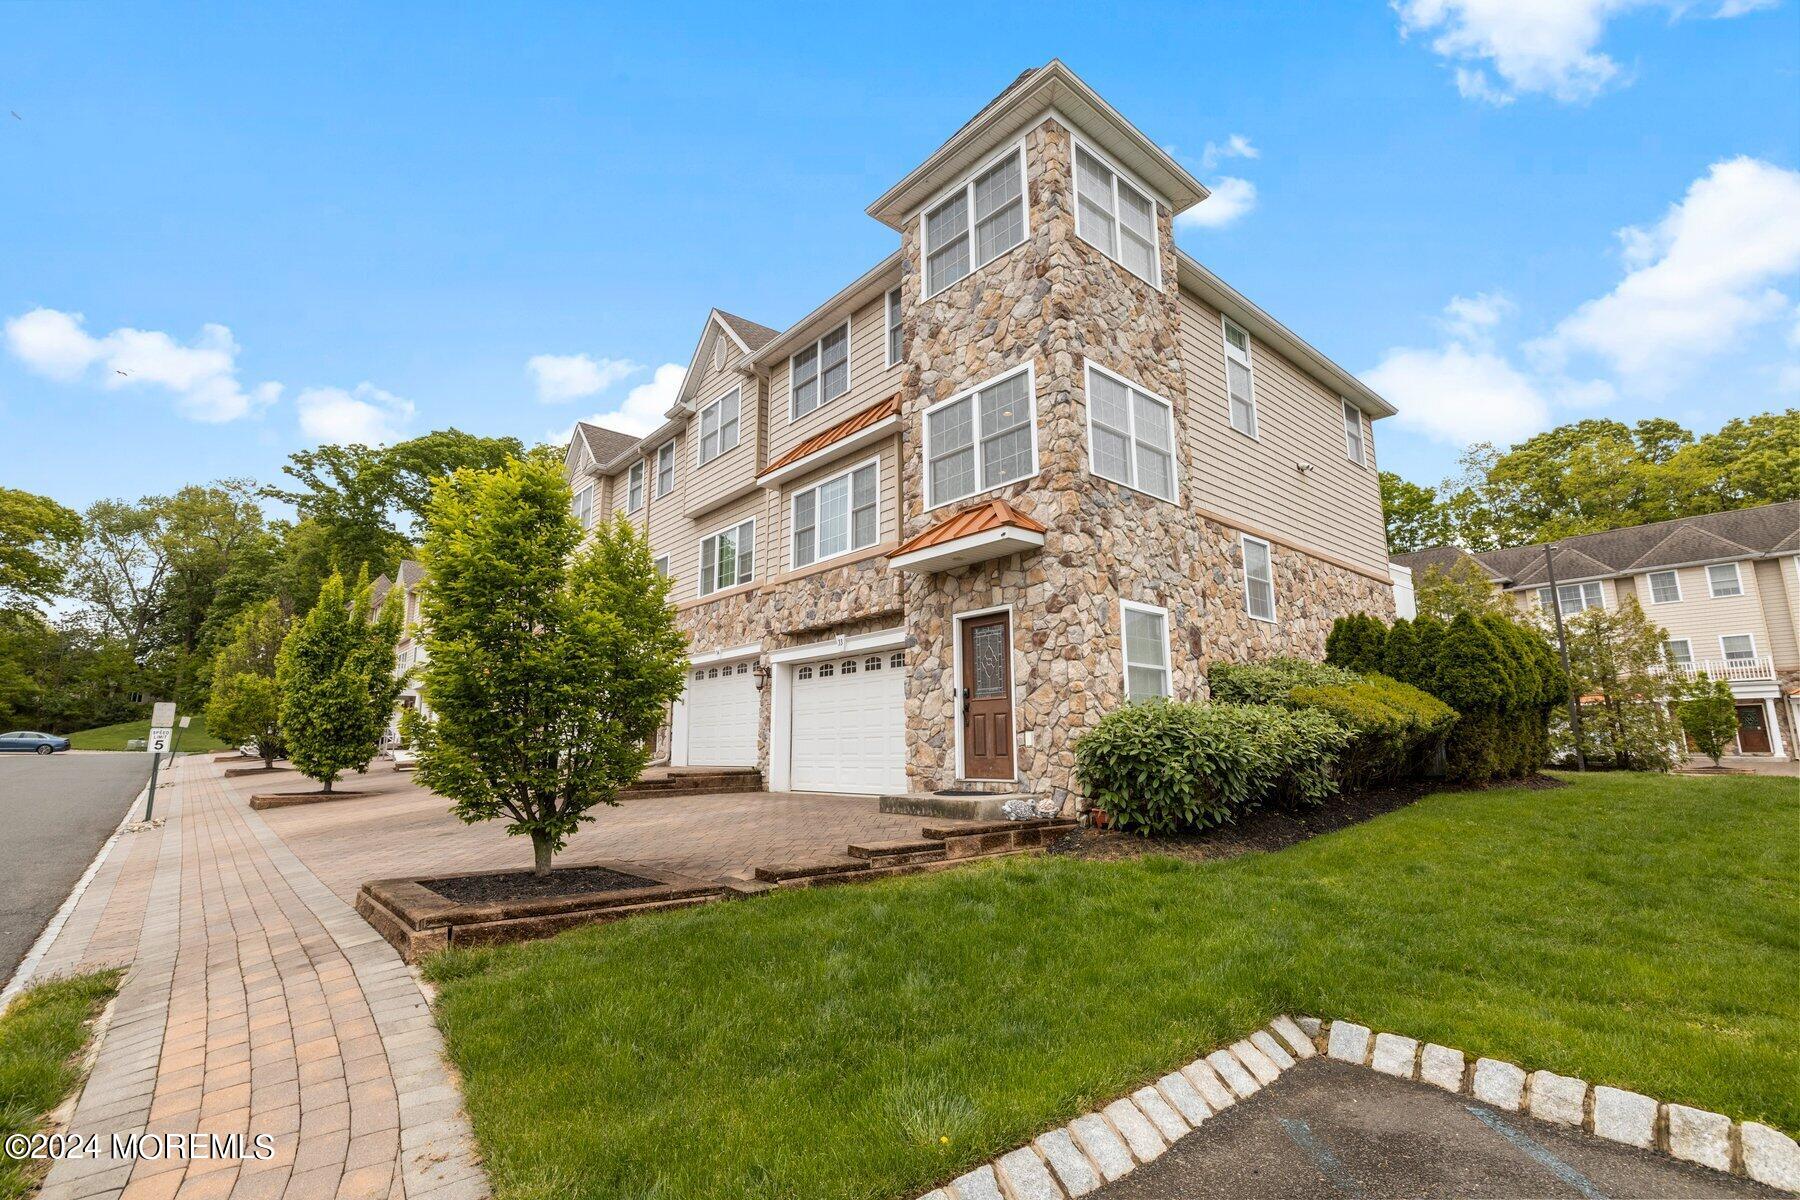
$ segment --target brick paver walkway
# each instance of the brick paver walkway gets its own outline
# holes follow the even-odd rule
[[[156,803],[162,825],[123,834],[44,958],[40,976],[115,965],[129,968],[67,1132],[109,1141],[117,1134],[272,1135],[271,1157],[80,1157],[55,1163],[42,1191],[43,1200],[122,1196],[128,1200],[222,1198],[470,1200],[488,1195],[455,1082],[419,984],[390,947],[288,849],[221,779],[219,768],[195,755],[177,765]]]
[[[848,843],[917,837],[923,827],[957,822],[880,813],[876,798],[773,793],[738,793],[636,799],[596,810],[557,861],[571,863],[618,858],[706,880],[747,878],[754,866],[844,855]],[[528,839],[507,836],[502,821],[467,826],[448,813],[449,803],[378,760],[366,776],[350,776],[343,786],[374,794],[350,800],[268,810],[261,814],[289,847],[344,900],[351,900],[364,881],[421,873],[530,867],[531,853]],[[303,780],[280,784],[256,783],[256,791],[302,790]],[[249,791],[252,782],[238,778],[231,786]]]

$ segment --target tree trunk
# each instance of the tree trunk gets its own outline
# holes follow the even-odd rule
[[[321,792],[327,794],[332,792],[333,788],[334,776],[328,776],[322,782]]]
[[[548,876],[551,872],[553,848],[551,839],[547,834],[540,831],[531,831],[534,854],[534,874],[538,876]]]

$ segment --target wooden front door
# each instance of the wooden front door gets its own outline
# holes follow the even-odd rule
[[[970,779],[1012,779],[1015,773],[1011,665],[1010,618],[1005,612],[969,619],[961,623],[961,649],[960,718],[962,723],[963,777]]]
[[[1771,744],[1765,721],[1765,710],[1762,704],[1737,705],[1738,727],[1738,741],[1740,753],[1751,754],[1766,754],[1771,752]]]

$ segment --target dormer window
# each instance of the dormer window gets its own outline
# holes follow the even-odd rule
[[[1160,287],[1155,205],[1151,198],[1085,147],[1076,144],[1077,235],[1153,286]]]
[[[698,452],[700,465],[704,465],[721,454],[736,447],[739,439],[739,392],[735,389],[703,408],[699,415],[700,435]]]
[[[848,351],[850,324],[847,319],[843,325],[825,334],[815,342],[796,353],[790,360],[791,396],[791,414],[794,420],[804,416],[842,395],[848,390],[849,376]]]
[[[925,296],[934,295],[1025,241],[1029,231],[1024,201],[1024,150],[1022,144],[1011,149],[925,212],[922,224]]]

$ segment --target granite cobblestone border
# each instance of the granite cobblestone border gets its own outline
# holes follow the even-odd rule
[[[1280,1015],[1270,1025],[1037,1138],[921,1196],[918,1200],[1076,1200],[1156,1159],[1214,1115],[1267,1086],[1299,1061],[1320,1056],[1435,1086],[1511,1112],[1582,1130],[1606,1140],[1668,1154],[1677,1159],[1800,1194],[1800,1145],[1773,1128],[1546,1071],[1532,1071],[1504,1061],[1471,1057],[1462,1051],[1350,1022]]]

